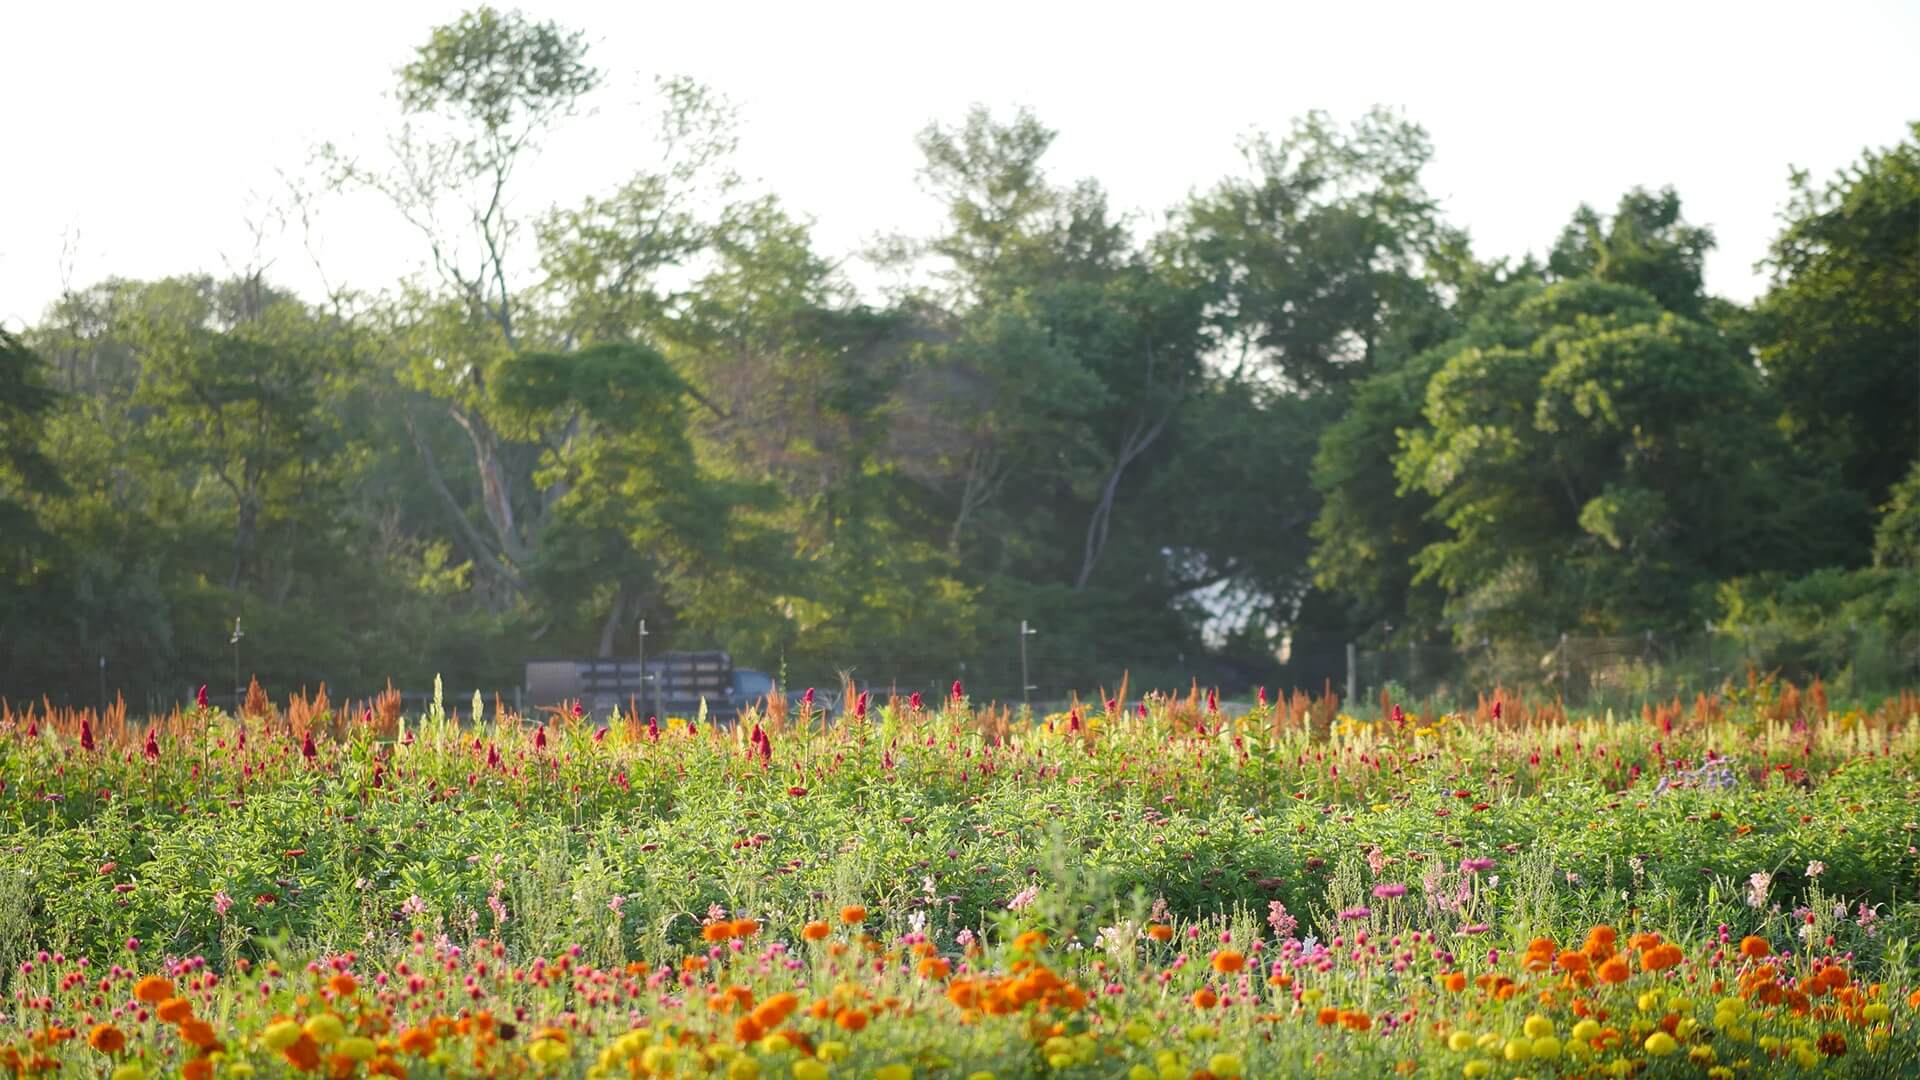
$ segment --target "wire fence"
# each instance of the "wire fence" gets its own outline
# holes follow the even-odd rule
[[[1749,668],[1802,682],[1821,676],[1837,694],[1870,693],[1920,685],[1920,634],[1901,638],[1863,629],[1815,642],[1751,633],[1614,637],[1565,635],[1543,641],[1459,647],[1430,644],[1381,649],[1336,642],[1306,642],[1268,663],[1237,661],[1199,651],[1140,656],[1114,654],[1010,627],[1003,642],[967,655],[883,652],[781,668],[780,663],[736,656],[736,666],[761,671],[791,694],[814,688],[820,704],[838,708],[845,683],[870,692],[942,700],[957,680],[972,699],[1049,708],[1119,692],[1124,680],[1129,696],[1218,686],[1228,698],[1251,697],[1256,686],[1278,694],[1331,692],[1347,700],[1372,701],[1384,690],[1401,700],[1465,701],[1497,685],[1541,691],[1578,704],[1690,696],[1743,680]],[[255,673],[242,656],[237,680],[231,668],[189,680],[156,675],[142,657],[92,654],[44,658],[0,667],[0,700],[97,707],[123,697],[132,713],[161,712],[191,701],[202,682],[213,705],[236,706]],[[446,701],[464,710],[477,685],[485,699],[528,709],[525,668],[508,665],[446,678]],[[323,670],[259,673],[264,688],[276,698],[326,688],[333,702],[365,701],[386,690],[385,684],[359,685],[360,679],[335,681]],[[424,708],[433,695],[430,684],[396,683],[409,712]]]

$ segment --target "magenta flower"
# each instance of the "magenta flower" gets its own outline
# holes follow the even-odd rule
[[[1402,897],[1407,893],[1407,887],[1402,883],[1384,883],[1374,887],[1372,892],[1375,897],[1381,899],[1390,899]]]
[[[218,915],[224,916],[234,903],[233,898],[222,889],[214,893],[213,904]]]
[[[1368,918],[1372,913],[1370,909],[1364,906],[1357,906],[1342,910],[1339,914],[1339,919],[1353,921]]]
[[[208,708],[208,702],[207,685],[203,684],[199,686],[196,695],[196,706],[201,709]]]

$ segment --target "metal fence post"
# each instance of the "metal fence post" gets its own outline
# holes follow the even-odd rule
[[[1357,698],[1357,650],[1355,642],[1349,641],[1345,646],[1346,668],[1346,703],[1350,709]]]

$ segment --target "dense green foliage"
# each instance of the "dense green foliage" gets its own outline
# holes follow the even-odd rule
[[[642,617],[653,649],[719,647],[790,680],[941,688],[956,675],[999,698],[1020,694],[1017,625],[1033,620],[1042,697],[1114,682],[1322,685],[1348,643],[1533,649],[1561,634],[1688,636],[1709,625],[1750,642],[1749,660],[1841,673],[1876,641],[1873,682],[1909,680],[1919,638],[1910,562],[1875,550],[1910,534],[1920,417],[1920,130],[1821,187],[1796,174],[1767,294],[1748,310],[1703,292],[1700,269],[1714,237],[1686,220],[1675,192],[1628,191],[1610,215],[1582,206],[1540,261],[1485,264],[1421,184],[1432,146],[1418,125],[1383,111],[1345,127],[1318,113],[1245,145],[1245,172],[1213,181],[1151,223],[1115,214],[1100,183],[1049,175],[1051,132],[1034,115],[973,113],[919,133],[923,186],[947,211],[934,235],[891,239],[871,255],[898,286],[863,297],[812,243],[805,219],[733,174],[734,116],[724,98],[688,80],[661,81],[656,137],[627,181],[530,213],[515,181],[569,118],[594,106],[604,81],[580,32],[482,8],[438,29],[396,74],[397,125],[382,156],[322,148],[330,189],[380,199],[418,245],[421,274],[299,298],[259,274],[107,282],[66,293],[36,325],[0,340],[0,695],[90,702],[102,687],[167,702],[237,666],[277,687],[420,688],[438,671],[462,685],[513,687],[525,658],[627,653]]]

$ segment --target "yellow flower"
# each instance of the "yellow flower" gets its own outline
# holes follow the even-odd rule
[[[1599,1035],[1602,1029],[1600,1024],[1589,1018],[1580,1021],[1574,1025],[1571,1033],[1574,1039],[1582,1043],[1586,1043]]]
[[[1672,1036],[1663,1031],[1656,1031],[1646,1039],[1643,1045],[1648,1054],[1659,1057],[1671,1054],[1678,1049],[1678,1044]]]
[[[246,1062],[234,1062],[226,1066],[225,1073],[236,1080],[249,1080],[255,1073],[255,1067]]]
[[[550,1038],[539,1038],[527,1046],[527,1055],[534,1062],[541,1065],[553,1065],[570,1057],[570,1048],[562,1041]]]
[[[795,1080],[826,1080],[829,1073],[828,1067],[816,1059],[808,1058],[803,1058],[794,1062],[791,1072]]]
[[[767,1036],[760,1041],[759,1048],[762,1054],[777,1054],[792,1048],[792,1041],[782,1034],[776,1033]]]
[[[1448,1048],[1456,1052],[1466,1052],[1471,1050],[1475,1044],[1473,1038],[1468,1032],[1456,1030],[1449,1037],[1447,1041]]]
[[[874,1080],[912,1080],[913,1074],[912,1068],[905,1064],[896,1063],[884,1066],[875,1071]]]
[[[836,1040],[831,1040],[821,1043],[817,1050],[818,1059],[831,1063],[842,1061],[850,1054],[850,1049],[846,1043]]]
[[[1562,1045],[1559,1039],[1552,1035],[1542,1035],[1533,1040],[1531,1046],[1532,1055],[1537,1058],[1545,1060],[1553,1060],[1558,1058],[1562,1051]]]
[[[1229,1080],[1243,1076],[1244,1068],[1241,1058],[1236,1054],[1226,1053],[1212,1055],[1208,1063],[1208,1069],[1217,1076]]]
[[[1470,1080],[1477,1080],[1488,1075],[1491,1071],[1491,1065],[1484,1060],[1477,1059],[1466,1063],[1462,1069],[1463,1075]]]
[[[336,1049],[339,1054],[361,1063],[375,1057],[376,1047],[372,1039],[362,1036],[355,1036],[342,1039]]]
[[[1867,1005],[1862,1009],[1862,1014],[1867,1021],[1877,1023],[1886,1020],[1890,1013],[1889,1006],[1881,1002],[1876,1002]]]
[[[317,1044],[326,1045],[342,1037],[345,1031],[343,1023],[338,1016],[331,1013],[316,1015],[309,1019],[304,1026],[304,1030]]]
[[[1532,1055],[1532,1048],[1531,1043],[1522,1039],[1517,1038],[1506,1041],[1503,1050],[1503,1055],[1509,1062],[1520,1062],[1528,1060]]]
[[[734,1058],[729,1065],[726,1073],[728,1080],[757,1080],[761,1072],[760,1062],[744,1054]]]
[[[262,1032],[262,1041],[270,1050],[277,1051],[284,1050],[298,1040],[301,1034],[301,1027],[293,1021],[287,1020],[271,1024]]]
[[[144,1068],[137,1063],[129,1062],[118,1066],[111,1075],[111,1080],[144,1080],[146,1074]]]
[[[1523,1026],[1524,1033],[1530,1038],[1537,1038],[1554,1034],[1554,1025],[1549,1019],[1536,1013],[1529,1016]]]
[[[1157,1080],[1156,1072],[1143,1064],[1135,1064],[1128,1070],[1128,1080]]]

